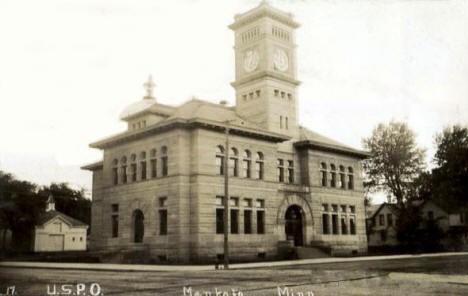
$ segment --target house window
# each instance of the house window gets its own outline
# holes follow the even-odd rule
[[[325,213],[323,213],[322,216],[322,228],[323,234],[329,234],[329,215]]]
[[[252,232],[251,226],[252,218],[252,211],[250,210],[244,210],[244,233],[247,234],[251,234]]]
[[[217,210],[216,208],[216,233],[219,234],[223,234],[224,232],[224,209],[222,209],[218,208]]]
[[[350,225],[350,234],[355,235],[356,233],[355,217],[353,216],[351,216],[349,221]]]
[[[323,187],[326,187],[327,185],[327,166],[326,164],[322,162],[321,165],[321,172],[320,170],[321,176],[321,183]]]
[[[255,162],[256,168],[255,167],[256,174],[256,179],[263,179],[264,175],[264,160],[263,155],[261,152],[257,152],[256,159],[256,164]]]
[[[140,165],[140,172],[141,180],[146,180],[147,178],[147,173],[146,156],[146,152],[141,152],[140,157],[141,160]]]
[[[167,235],[167,209],[161,209],[159,210],[160,226],[160,235]]]
[[[379,224],[380,226],[384,226],[385,224],[385,218],[384,214],[379,214]]]
[[[354,180],[353,171],[352,167],[349,167],[348,170],[348,189],[353,190],[354,188]]]
[[[278,159],[277,162],[278,168],[277,166],[278,174],[278,181],[280,182],[284,182],[284,163],[283,159]]]
[[[231,234],[238,234],[238,224],[239,210],[235,209],[231,209],[230,212],[230,222]]]
[[[291,160],[289,160],[288,163],[288,182],[292,184],[293,182],[294,184],[294,162]]]
[[[386,230],[382,230],[380,231],[381,241],[385,242],[387,239],[387,234]]]
[[[238,176],[238,153],[237,149],[233,147],[233,148],[230,149],[230,159],[229,157],[230,163],[230,175],[236,177]]]
[[[340,188],[342,189],[346,189],[346,182],[345,178],[346,180],[345,170],[344,166],[341,166],[339,167],[340,171]]]
[[[261,210],[257,211],[257,234],[264,234],[265,232],[265,213],[263,210],[259,211]]]
[[[338,215],[336,214],[332,214],[332,230],[334,235],[340,234],[338,232]]]
[[[251,176],[251,159],[251,154],[249,150],[245,150],[243,156],[243,177],[246,178],[250,178]]]
[[[391,213],[387,214],[387,222],[389,226],[392,226],[393,224],[393,217]]]
[[[433,211],[429,211],[428,214],[428,219],[430,220],[434,220],[434,212]]]
[[[167,147],[165,146],[164,145],[161,149],[161,160],[162,172],[162,176],[167,176],[168,174],[168,164]]]
[[[217,171],[219,175],[224,175],[224,148],[220,145],[216,147],[216,161]]]
[[[330,176],[331,176],[330,185],[332,187],[336,187],[336,168],[334,164],[331,164],[330,167],[331,171]]]

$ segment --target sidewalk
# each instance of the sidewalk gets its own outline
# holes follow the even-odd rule
[[[170,271],[211,271],[215,270],[214,265],[143,265],[121,264],[84,263],[66,263],[32,262],[21,262],[5,261],[0,263],[0,267],[29,268],[71,269],[78,270],[122,271],[134,271],[147,272]],[[448,253],[437,253],[413,255],[400,255],[378,256],[357,257],[347,258],[321,258],[283,261],[263,262],[236,264],[231,264],[230,269],[266,268],[271,267],[298,265],[320,264],[327,263],[348,262],[365,261],[388,260],[414,258],[434,257],[455,256],[468,255],[468,252],[452,252]]]

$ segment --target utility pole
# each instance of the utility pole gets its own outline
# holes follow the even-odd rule
[[[228,241],[229,229],[228,225],[229,219],[229,204],[230,200],[229,195],[229,121],[226,121],[225,132],[226,137],[225,142],[224,169],[224,214],[223,219],[224,217],[224,224],[223,222],[224,228],[224,269],[229,269],[229,245]]]

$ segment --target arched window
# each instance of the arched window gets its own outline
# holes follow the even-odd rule
[[[341,189],[346,189],[345,171],[345,170],[344,166],[340,165],[339,167],[340,173],[340,182],[339,184]]]
[[[223,146],[219,145],[216,148],[216,161],[217,171],[219,175],[224,175],[224,150]]]
[[[131,156],[131,166],[130,164],[131,172],[131,178],[132,182],[136,182],[137,180],[137,171],[136,156],[137,155],[133,154]]]
[[[321,171],[320,169],[321,177],[321,183],[323,187],[326,187],[327,185],[327,167],[326,163],[322,162],[321,165]]]
[[[156,153],[157,153],[156,149],[152,149],[150,152],[150,158],[151,174],[151,178],[156,178],[157,176],[157,164]]]
[[[264,160],[263,153],[261,152],[257,152],[255,162],[256,179],[263,179],[264,177]]]
[[[146,156],[146,152],[144,151],[143,150],[140,154],[140,174],[141,180],[146,180],[147,178],[147,173]]]
[[[285,117],[285,128],[288,129],[288,117]]]
[[[353,190],[354,188],[354,182],[353,169],[352,167],[348,167],[348,189]]]
[[[330,173],[331,178],[330,182],[330,186],[332,187],[336,187],[336,168],[334,164],[331,164],[330,167],[331,172]]]
[[[168,174],[168,164],[167,147],[165,146],[164,145],[161,149],[161,160],[162,172],[162,176],[167,176]]]
[[[118,184],[118,160],[116,159],[115,158],[112,162],[112,176],[113,184],[116,185]]]
[[[127,183],[127,160],[126,156],[123,156],[121,159],[121,169],[122,179],[122,183]]]
[[[238,150],[235,148],[233,146],[230,150],[230,154],[229,159],[230,163],[229,165],[230,171],[230,175],[236,177],[238,176]]]
[[[138,209],[133,211],[132,220],[132,222],[133,242],[138,243],[139,243],[143,242],[144,232],[144,216],[142,211]]]
[[[245,178],[250,178],[251,176],[251,153],[249,150],[245,150],[243,154],[243,175],[241,175]]]

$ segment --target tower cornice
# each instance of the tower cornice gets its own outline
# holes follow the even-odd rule
[[[248,83],[252,83],[257,80],[259,79],[266,78],[271,78],[281,80],[292,84],[293,85],[297,86],[301,84],[301,82],[288,76],[272,71],[260,71],[260,72],[250,75],[238,80],[231,83],[231,86],[235,87]]]

